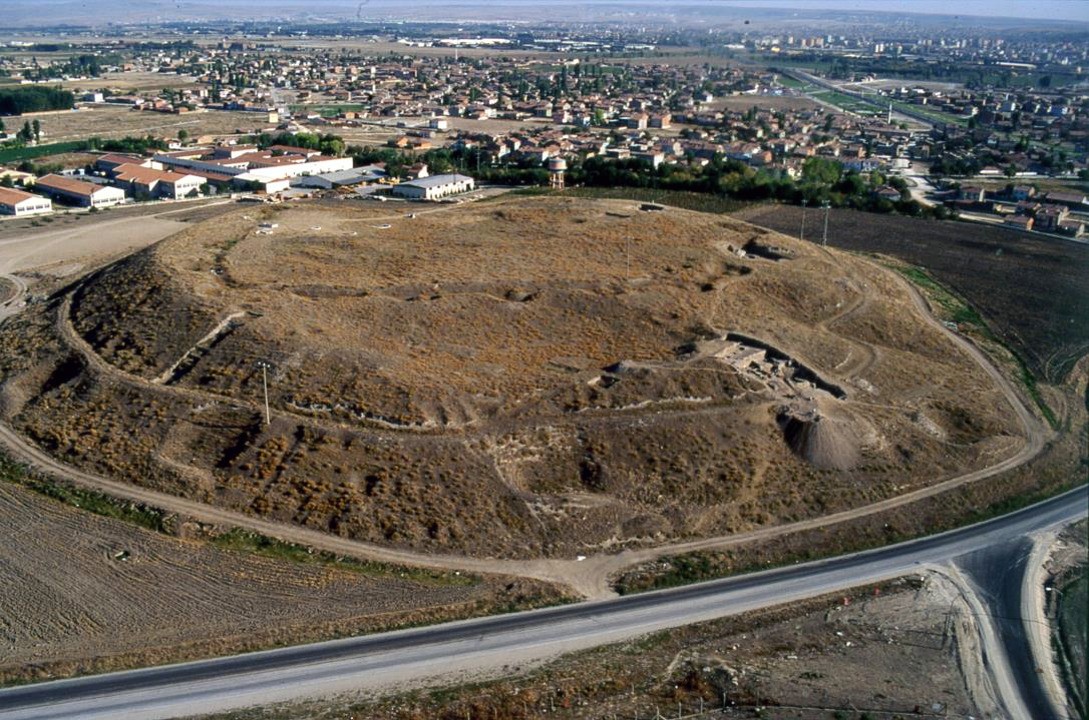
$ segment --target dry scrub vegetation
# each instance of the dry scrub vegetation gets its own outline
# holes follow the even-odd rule
[[[238,211],[192,228],[102,272],[0,329],[0,415],[63,460],[154,488],[363,540],[419,549],[505,556],[569,555],[679,538],[734,532],[852,507],[922,486],[1014,452],[1022,440],[1002,398],[982,371],[917,313],[903,285],[886,271],[856,257],[823,250],[734,220],[682,210],[644,211],[632,201],[522,198],[392,216],[388,208],[338,202]],[[755,366],[733,359],[726,333],[737,333],[769,346],[768,357],[791,358]],[[270,363],[271,426],[264,426],[259,359]]]

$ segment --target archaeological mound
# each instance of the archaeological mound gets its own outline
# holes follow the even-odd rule
[[[1007,405],[986,374],[917,308],[906,286],[878,264],[718,216],[669,208],[649,212],[635,202],[544,197],[429,206],[330,201],[242,209],[192,228],[78,281],[0,328],[0,412],[19,432],[63,461],[111,478],[355,539],[424,551],[512,557],[573,556],[685,538],[731,533],[859,506],[936,482],[1014,451],[1021,441]],[[264,379],[272,423],[265,423]]]

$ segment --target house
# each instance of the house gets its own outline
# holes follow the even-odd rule
[[[475,186],[475,180],[471,177],[458,174],[440,174],[421,178],[400,184],[394,187],[393,191],[394,195],[410,199],[429,200],[438,200],[456,194],[473,190]]]
[[[1057,205],[1047,204],[1040,207],[1035,214],[1035,226],[1037,230],[1047,232],[1054,232],[1058,231],[1060,223],[1066,221],[1069,213],[1068,208],[1062,205]]]
[[[144,195],[152,197],[164,197],[176,199],[188,197],[199,193],[205,179],[196,175],[175,173],[132,164],[123,164],[114,168],[114,180],[120,186],[125,188],[134,195]]]
[[[1087,198],[1083,193],[1050,191],[1046,195],[1046,202],[1053,204],[1060,204],[1076,208],[1078,208],[1087,204]]]
[[[1032,217],[1025,215],[1012,215],[1004,219],[1003,223],[1005,226],[1023,230],[1031,230],[1033,226],[1034,222]]]
[[[1036,191],[1034,187],[1030,185],[1017,185],[1012,188],[1011,195],[1015,201],[1022,201],[1030,199],[1035,195]]]
[[[1085,233],[1085,224],[1080,220],[1072,218],[1068,218],[1059,222],[1057,227],[1057,231],[1062,234],[1077,238],[1082,237]]]
[[[888,185],[884,185],[873,190],[873,194],[876,198],[886,200],[892,202],[898,202],[901,198],[901,192],[897,189]]]
[[[52,212],[52,204],[49,199],[17,189],[0,187],[0,214],[19,217],[23,216],[45,214]]]
[[[50,196],[78,206],[94,208],[107,207],[119,204],[125,200],[125,192],[118,188],[99,185],[53,174],[49,174],[39,179],[36,185],[37,189]]]
[[[985,197],[985,190],[983,187],[977,186],[966,185],[961,187],[958,193],[958,199],[963,200],[967,200],[976,203],[980,203],[984,201]]]
[[[650,127],[658,129],[668,129],[672,127],[672,114],[668,112],[665,113],[651,116],[650,121]]]
[[[24,172],[10,168],[0,167],[0,180],[9,179],[12,183],[28,187],[33,185],[36,180],[36,176],[31,173]]]

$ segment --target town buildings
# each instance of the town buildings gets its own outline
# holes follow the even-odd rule
[[[49,199],[17,189],[0,187],[0,214],[19,217],[24,216],[46,214],[52,212],[52,204]]]
[[[122,189],[78,180],[68,177],[50,174],[38,179],[35,188],[38,192],[52,197],[68,204],[91,208],[100,208],[113,206],[124,202],[126,195]]]

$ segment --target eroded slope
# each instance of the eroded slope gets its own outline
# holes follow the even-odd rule
[[[2,329],[0,411],[37,443],[71,461],[153,487],[361,539],[413,547],[501,555],[571,554],[675,537],[728,532],[849,507],[931,483],[1014,451],[1021,441],[1001,396],[976,365],[918,315],[903,285],[872,264],[716,216],[681,211],[645,212],[626,202],[539,198],[443,208],[402,217],[342,203],[236,213],[189,230],[105,271]],[[268,363],[272,424],[263,424],[261,361]]]

